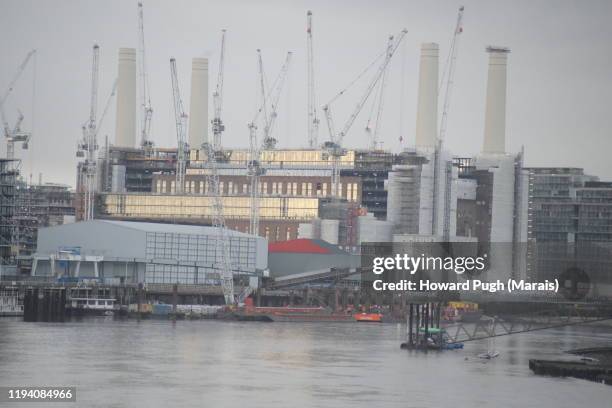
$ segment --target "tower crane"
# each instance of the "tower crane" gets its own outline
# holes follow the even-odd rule
[[[278,106],[282,90],[285,82],[292,58],[292,52],[288,52],[284,63],[270,90],[268,96],[266,91],[263,68],[263,64],[260,50],[257,50],[261,91],[262,93],[262,105],[258,111],[253,121],[249,123],[250,157],[247,167],[247,172],[250,179],[250,197],[251,201],[250,210],[250,231],[251,235],[259,235],[259,195],[260,191],[259,184],[260,177],[266,173],[265,168],[262,167],[260,159],[261,151],[267,149],[274,149],[277,141],[272,135],[275,123],[278,116]],[[264,125],[263,134],[264,135],[261,146],[258,145],[257,136],[257,128],[256,123],[259,116],[262,112]],[[267,105],[270,100],[270,106],[269,115]]]
[[[446,134],[448,114],[453,86],[456,58],[461,34],[463,31],[463,18],[464,8],[462,5],[459,9],[454,33],[449,52],[447,63],[447,68],[443,73],[440,85],[440,90],[444,83],[444,79],[446,76],[445,92],[443,102],[443,107],[439,132],[439,142],[442,143]]]
[[[224,72],[225,44],[226,30],[224,29],[221,36],[221,47],[216,88],[213,94],[214,117],[211,122],[213,135],[213,146],[220,148],[221,144],[221,137],[222,133],[225,129],[221,116],[222,116],[223,98]]]
[[[332,175],[331,179],[332,191],[332,197],[336,198],[340,197],[339,185],[340,171],[339,166],[340,158],[348,153],[342,146],[343,139],[351,128],[368,99],[373,90],[383,75],[390,61],[408,31],[404,28],[396,38],[390,35],[387,46],[384,54],[385,58],[379,67],[340,132],[336,133],[330,104],[347,91],[348,87],[339,92],[330,102],[323,106],[323,110],[325,115],[330,136],[330,140],[324,143],[323,147],[327,152],[332,162]],[[356,78],[349,86],[353,85],[369,68],[372,64]]]
[[[139,63],[139,71],[141,87],[141,122],[141,146],[146,152],[150,152],[153,146],[153,143],[150,139],[150,128],[153,111],[151,104],[149,88],[146,65],[145,40],[144,33],[143,3],[139,1],[138,6],[139,45],[139,52],[140,56]]]
[[[98,92],[99,60],[99,47],[96,43],[93,47],[92,69],[91,76],[90,115],[88,120],[83,126],[83,138],[78,148],[86,155],[83,168],[85,177],[84,210],[83,218],[85,221],[94,219],[94,208],[97,166],[96,159],[96,152],[98,148],[96,137],[97,133],[97,121],[96,123]]]
[[[225,40],[226,30],[222,30],[221,49],[218,74],[216,88],[213,94],[214,112],[214,117],[212,121],[213,139],[212,143],[206,141],[201,147],[207,159],[208,172],[206,174],[206,182],[212,202],[211,224],[216,229],[215,252],[215,268],[218,272],[226,305],[233,305],[249,294],[244,292],[237,300],[234,294],[233,272],[231,260],[231,245],[227,228],[225,224],[223,200],[221,194],[217,163],[217,158],[224,157],[221,145],[221,135],[225,128],[221,118],[223,102],[224,62],[225,50]]]
[[[7,159],[14,159],[15,152],[14,149],[14,144],[20,142],[22,143],[22,148],[27,149],[31,133],[22,131],[21,126],[24,118],[22,113],[18,111],[18,118],[13,128],[11,128],[6,117],[4,106],[8,98],[14,89],[15,85],[23,73],[29,62],[36,53],[36,49],[30,51],[19,66],[8,87],[0,100],[0,112],[3,128],[3,132],[7,142]]]
[[[312,23],[312,11],[307,11],[307,64],[308,86],[308,142],[310,148],[315,148],[318,144],[318,129],[320,121],[317,115],[314,72],[314,63]]]
[[[178,81],[176,65],[176,60],[171,57],[170,62],[172,87],[175,118],[175,123],[177,135],[177,149],[176,170],[175,193],[178,194],[182,194],[184,189],[186,166],[186,159],[189,147],[186,141],[186,134],[187,120],[188,116],[185,112],[182,100],[180,95],[180,91]]]

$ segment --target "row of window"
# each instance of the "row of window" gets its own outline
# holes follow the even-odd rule
[[[331,188],[328,183],[296,182],[260,182],[258,188],[260,194],[265,195],[313,196],[318,196],[326,197],[331,194]],[[219,192],[223,195],[246,195],[250,193],[250,185],[246,183],[241,184],[230,181],[226,183],[222,181],[219,184]],[[185,183],[184,193],[189,194],[199,194],[204,195],[210,193],[209,183],[206,181],[198,181],[188,180]],[[338,187],[343,197],[350,201],[358,201],[358,183],[346,183],[343,187],[343,183],[339,183]],[[172,179],[168,184],[167,180],[158,179],[156,185],[156,193],[168,193],[172,194],[176,192],[176,182]]]

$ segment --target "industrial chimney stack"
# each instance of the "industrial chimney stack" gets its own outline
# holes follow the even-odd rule
[[[208,58],[193,58],[192,63],[191,92],[188,142],[191,148],[199,149],[204,142],[208,142]]]
[[[437,138],[438,85],[438,71],[439,49],[438,44],[434,43],[424,43],[421,47],[421,52],[419,72],[419,79],[418,98],[416,128],[416,148],[435,149]]]
[[[136,50],[132,48],[120,48],[118,58],[118,68],[117,101],[116,106],[117,111],[116,118],[115,146],[134,148],[136,145]]]
[[[510,48],[489,46],[485,49],[489,54],[489,61],[487,87],[485,115],[485,125],[484,134],[483,153],[496,154],[504,154],[506,150],[505,146],[506,99],[506,83],[507,61],[507,55],[510,51]]]

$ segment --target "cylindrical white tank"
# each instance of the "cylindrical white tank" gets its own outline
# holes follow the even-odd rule
[[[132,148],[136,146],[136,50],[132,48],[120,48],[118,58],[118,77],[117,88],[116,121],[115,146]]]
[[[436,146],[437,134],[438,89],[438,64],[439,48],[437,43],[424,43],[421,47],[417,109],[416,130],[416,148],[432,148]]]
[[[339,241],[339,220],[330,220],[324,219],[326,220],[321,220],[321,239],[331,244],[338,245]]]
[[[193,58],[192,63],[191,90],[189,125],[188,143],[192,149],[199,149],[203,143],[208,141],[208,58]]]
[[[507,55],[510,51],[508,48],[488,46],[486,50],[489,54],[489,60],[487,86],[485,116],[485,124],[483,150],[484,153],[488,153],[501,154],[505,153],[505,133],[506,111],[506,83],[507,61]]]

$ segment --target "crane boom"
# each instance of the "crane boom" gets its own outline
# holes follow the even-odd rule
[[[447,123],[454,78],[455,66],[460,37],[460,36],[463,31],[463,25],[462,27],[464,7],[462,5],[458,11],[457,20],[449,52],[448,63],[448,72],[443,74],[440,88],[442,88],[444,77],[447,76],[441,121],[440,123],[439,136],[439,142],[442,143],[446,135]]]
[[[22,142],[23,148],[26,148],[30,137],[30,133],[24,132],[21,131],[20,126],[23,120],[23,116],[20,111],[19,113],[17,121],[13,129],[11,129],[5,114],[4,106],[8,98],[14,89],[17,82],[23,73],[29,62],[36,53],[36,49],[32,49],[26,56],[18,68],[9,85],[0,100],[0,115],[2,122],[3,130],[7,143],[7,159],[14,159],[14,146],[15,142]]]
[[[278,107],[283,87],[288,74],[292,57],[292,52],[288,52],[284,63],[270,91],[270,96],[263,101],[270,101],[270,109],[269,116],[265,121],[263,144],[263,149],[274,149],[278,140],[272,136],[273,131],[278,115]]]
[[[185,113],[183,103],[180,95],[180,91],[178,81],[176,65],[176,61],[173,57],[170,61],[172,87],[175,118],[175,123],[177,135],[177,151],[176,170],[175,193],[178,194],[182,194],[184,190],[186,163],[186,154],[188,151],[188,147],[186,141],[187,114]]]
[[[307,13],[307,64],[308,86],[308,143],[310,148],[315,148],[318,144],[318,129],[320,121],[317,115],[315,86],[314,69],[313,35],[312,12],[310,9]]]
[[[221,47],[219,65],[216,88],[213,94],[214,116],[213,120],[211,121],[213,134],[213,145],[216,149],[220,149],[221,143],[221,134],[226,129],[221,118],[222,115],[223,99],[224,71],[225,45],[226,29],[222,30],[221,43]]]
[[[330,134],[331,141],[340,145],[342,144],[343,139],[351,128],[360,112],[367,101],[372,91],[375,87],[385,71],[391,59],[407,32],[407,30],[403,29],[396,40],[390,36],[387,48],[384,61],[379,67],[376,73],[364,92],[342,129],[337,135],[333,134]],[[329,104],[323,107],[324,111],[326,111],[326,119],[329,120]]]
[[[406,28],[400,32],[396,40],[393,36],[389,37],[385,53],[385,58],[367,87],[341,130],[337,135],[335,132],[333,118],[331,113],[330,102],[323,107],[330,134],[330,140],[324,144],[324,148],[328,153],[331,158],[332,164],[332,174],[331,178],[332,192],[332,197],[339,198],[340,194],[339,187],[340,171],[339,167],[340,157],[345,156],[347,151],[342,146],[343,139],[351,128],[360,112],[363,108],[372,92],[383,75],[396,50],[407,33]],[[332,102],[345,92],[346,89],[340,92],[332,101]]]
[[[292,56],[292,52],[288,52],[284,63],[269,92],[269,96],[266,96],[261,53],[258,49],[258,54],[260,85],[263,96],[262,106],[257,112],[253,121],[248,125],[249,131],[250,151],[249,160],[247,166],[247,172],[250,178],[250,197],[251,201],[250,210],[250,233],[253,235],[259,235],[259,225],[260,177],[265,174],[266,170],[262,167],[260,158],[262,149],[274,149],[277,141],[272,135],[275,123],[278,116],[278,106],[281,94],[289,69]],[[257,129],[256,122],[261,112],[264,112],[264,136],[260,147],[257,142]],[[265,105],[270,100],[270,112],[268,116],[268,111]]]
[[[370,146],[373,150],[377,149],[378,145],[378,134],[380,129],[384,104],[384,93],[386,84],[386,80],[388,72],[388,64],[382,74],[382,76],[379,82],[377,91],[377,99],[372,106],[374,108],[377,104],[376,120],[373,132],[370,126],[370,119],[368,122],[366,129],[370,137]],[[387,50],[390,50],[393,46],[393,38],[389,37],[388,45]]]
[[[150,128],[153,111],[151,104],[149,88],[146,65],[145,40],[144,31],[143,3],[139,1],[138,6],[139,45],[139,52],[140,56],[139,65],[139,69],[141,88],[141,122],[141,147],[148,149],[152,148],[153,144],[150,138]]]

